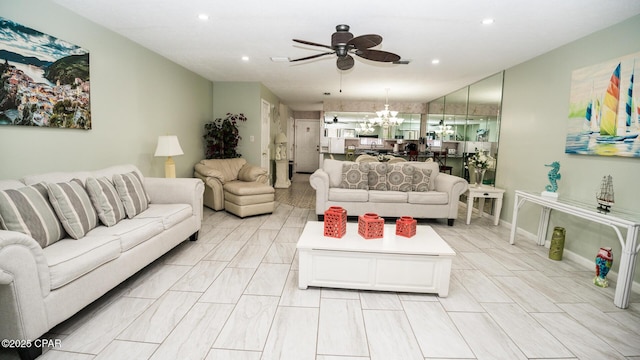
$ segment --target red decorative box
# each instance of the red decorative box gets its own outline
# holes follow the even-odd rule
[[[358,217],[358,233],[366,239],[370,239],[383,238],[384,232],[384,219],[380,217],[374,213],[366,213]]]
[[[324,213],[324,236],[339,238],[343,237],[346,232],[347,214],[346,210],[341,207],[337,206],[330,206]]]
[[[413,237],[416,233],[417,220],[416,220],[409,216],[402,216],[396,220],[396,235],[407,237]]]

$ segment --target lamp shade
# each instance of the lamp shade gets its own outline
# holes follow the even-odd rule
[[[279,144],[283,143],[287,143],[288,141],[286,135],[282,132],[278,134],[275,139],[275,143]]]
[[[177,136],[172,135],[172,136],[158,136],[158,142],[156,150],[154,156],[158,157],[161,156],[173,156],[180,155],[184,154],[179,143]]]

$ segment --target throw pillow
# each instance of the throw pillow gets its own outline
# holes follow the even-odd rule
[[[416,168],[414,170],[412,188],[413,192],[414,191],[424,192],[429,191],[430,182],[430,178],[432,171],[431,169]]]
[[[37,241],[42,248],[52,244],[64,237],[65,233],[63,228],[48,200],[47,186],[43,183],[33,185],[17,189],[9,189],[0,191],[0,226],[2,229],[24,233]]]
[[[86,179],[86,188],[92,203],[102,224],[109,227],[116,224],[126,216],[122,202],[113,184],[105,177],[96,178],[90,177]]]
[[[415,168],[413,166],[404,164],[390,164],[388,169],[387,176],[387,189],[393,191],[402,191],[407,192],[412,190],[413,176]]]
[[[113,182],[116,188],[116,190],[123,204],[127,217],[130,219],[141,213],[148,208],[149,200],[148,196],[142,184],[142,180],[138,174],[134,171],[126,174],[113,174]]]
[[[387,191],[387,177],[388,165],[385,163],[373,163],[369,163],[368,181],[368,185],[370,190],[378,190]]]
[[[359,189],[368,190],[368,176],[369,168],[366,163],[344,162],[342,168],[342,180],[340,184],[340,188],[353,189]]]
[[[80,179],[75,179],[64,183],[47,183],[49,199],[62,225],[71,238],[78,239],[84,237],[87,232],[97,226],[98,218],[95,210],[92,205],[91,201]]]

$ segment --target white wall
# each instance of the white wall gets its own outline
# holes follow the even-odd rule
[[[177,177],[192,177],[194,164],[204,157],[202,137],[204,123],[212,118],[212,83],[172,62],[47,0],[0,1],[0,16],[90,50],[92,130],[81,130],[4,126],[0,126],[0,179],[17,178],[25,175],[54,171],[92,170],[123,163],[136,164],[146,176],[164,176],[164,158],[153,158],[158,135],[177,134],[185,155],[175,157]]]
[[[554,161],[560,161],[562,179],[558,182],[560,195],[589,203],[596,207],[595,194],[604,175],[612,174],[616,199],[615,208],[640,213],[640,158],[631,158],[572,155],[564,154],[572,70],[581,68],[640,51],[640,15],[614,26],[593,34],[514,67],[506,70],[505,75],[496,186],[507,189],[502,214],[503,221],[511,222],[515,190],[543,191],[548,182],[547,175],[550,168],[543,166]],[[587,259],[594,259],[599,247],[608,245],[614,249],[614,270],[617,271],[621,248],[611,227],[595,224],[570,216],[552,213],[550,231],[557,225],[567,228],[565,248]],[[540,207],[526,205],[519,217],[518,225],[530,233],[536,233]]]

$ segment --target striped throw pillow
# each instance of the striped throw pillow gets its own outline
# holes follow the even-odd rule
[[[127,217],[130,219],[141,213],[148,208],[149,199],[142,184],[142,180],[136,172],[132,172],[124,174],[113,174],[113,182],[124,206]]]
[[[61,239],[65,236],[65,232],[49,202],[47,192],[47,186],[43,183],[33,185],[17,189],[9,189],[0,191],[0,228],[23,233],[31,237],[39,243],[42,248],[50,245]]]
[[[107,226],[112,226],[116,224],[126,216],[122,202],[115,188],[109,179],[105,177],[96,178],[90,177],[86,179],[86,188],[93,205],[96,210],[101,223]]]
[[[50,201],[64,228],[72,238],[77,239],[84,237],[86,233],[97,226],[98,219],[96,212],[80,179],[74,179],[70,181],[62,183],[51,183],[47,184],[49,197]]]

